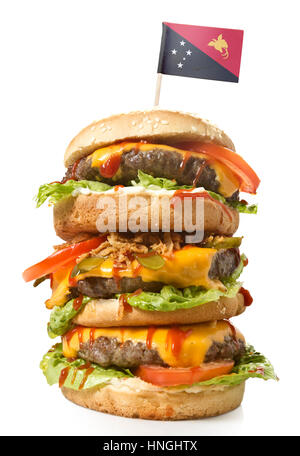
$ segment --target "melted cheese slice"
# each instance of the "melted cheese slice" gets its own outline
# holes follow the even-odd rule
[[[223,343],[226,336],[232,336],[232,330],[229,324],[225,321],[216,321],[194,325],[190,325],[178,327],[157,327],[153,333],[153,328],[136,327],[130,328],[95,328],[77,327],[66,334],[62,337],[63,345],[63,353],[65,357],[70,358],[76,357],[81,345],[87,342],[92,343],[101,336],[111,338],[116,338],[121,344],[128,340],[145,343],[148,347],[157,350],[162,360],[171,367],[195,367],[204,362],[206,354],[213,342]],[[244,340],[244,338],[240,332],[236,329],[236,338]]]
[[[148,143],[140,143],[124,142],[119,144],[114,144],[97,150],[90,155],[92,159],[92,167],[100,167],[113,155],[120,155],[131,150],[147,152],[159,147],[165,150],[178,153],[182,155],[184,161],[184,157],[187,153],[192,156],[199,157],[208,160],[207,155],[195,152],[186,151],[165,145],[152,144]],[[209,157],[209,165],[216,173],[217,179],[220,184],[218,192],[226,197],[230,197],[235,191],[239,189],[239,180],[229,168]],[[120,176],[120,171],[118,171],[113,178],[113,180],[117,180]]]
[[[69,290],[69,278],[72,271],[75,265],[75,261],[71,267],[60,269],[57,273],[52,274],[52,297],[45,302],[47,308],[51,309],[55,306],[62,306],[66,303]]]
[[[130,278],[138,276],[145,282],[161,282],[165,284],[169,284],[179,288],[184,288],[190,286],[202,286],[209,289],[213,288],[222,289],[224,288],[221,282],[217,280],[211,280],[209,277],[209,270],[211,266],[212,260],[217,250],[208,248],[192,247],[188,247],[174,252],[171,258],[164,258],[165,261],[164,266],[157,270],[150,269],[145,267],[140,267],[138,261],[134,260],[129,268],[118,270],[118,277],[128,277]],[[78,281],[88,277],[99,277],[110,278],[114,277],[113,262],[111,259],[107,259],[98,267],[76,277]]]

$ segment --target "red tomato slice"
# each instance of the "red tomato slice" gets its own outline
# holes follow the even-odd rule
[[[66,267],[73,262],[75,258],[77,258],[83,254],[88,252],[96,248],[103,242],[104,238],[100,236],[101,237],[95,237],[88,240],[73,244],[67,247],[57,251],[42,261],[34,265],[27,269],[23,273],[23,279],[27,282],[37,279],[45,275],[55,272],[61,268]]]
[[[149,383],[160,386],[190,385],[194,383],[209,380],[215,377],[228,374],[230,373],[234,365],[234,361],[220,361],[222,362],[203,363],[201,366],[192,368],[169,368],[153,365],[140,365],[135,372],[135,375],[139,377],[143,380]]]
[[[222,146],[210,143],[205,144],[201,144],[193,142],[189,142],[176,146],[182,149],[201,153],[214,158],[226,166],[236,175],[240,182],[240,191],[255,194],[260,182],[260,180],[254,171],[241,156],[229,149]]]

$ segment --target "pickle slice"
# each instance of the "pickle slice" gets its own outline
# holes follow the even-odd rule
[[[104,261],[104,258],[94,257],[89,257],[91,258],[86,258],[76,265],[73,269],[71,276],[73,278],[79,274],[84,273],[96,268],[97,267]]]
[[[165,263],[164,259],[159,255],[154,253],[152,255],[151,251],[149,255],[141,256],[136,256],[137,261],[144,267],[149,269],[156,270],[157,270],[163,267]]]

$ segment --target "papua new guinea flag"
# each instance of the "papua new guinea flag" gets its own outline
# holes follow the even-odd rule
[[[234,82],[238,82],[239,77],[243,38],[243,30],[227,29],[178,24],[164,22],[158,68],[158,73],[180,76]]]

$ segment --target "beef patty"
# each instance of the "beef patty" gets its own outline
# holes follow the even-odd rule
[[[122,343],[116,338],[112,338],[101,336],[91,343],[89,341],[81,344],[78,356],[90,362],[96,363],[103,367],[116,366],[124,368],[133,368],[145,364],[153,364],[168,367],[161,358],[157,350],[153,348],[148,348],[145,343],[128,340]],[[245,345],[244,341],[240,340],[235,341],[231,336],[226,336],[223,343],[217,342],[213,343],[206,354],[204,362],[207,363],[222,360],[232,360],[237,361],[245,351]]]
[[[90,277],[78,282],[77,290],[84,295],[95,298],[110,298],[119,293],[131,293],[139,289],[150,292],[159,292],[165,284],[158,282],[146,282],[142,281],[141,277],[131,278],[122,278],[117,281],[113,278]],[[235,247],[230,249],[224,249],[220,250],[214,255],[209,272],[209,279],[223,279],[230,276],[239,264],[240,260],[239,250]]]
[[[164,149],[163,146],[157,146],[153,145],[153,149],[148,151],[132,148],[132,150],[123,152],[118,172],[118,178],[104,178],[99,172],[99,168],[92,166],[92,160],[91,156],[85,157],[79,160],[75,170],[73,170],[73,165],[69,166],[64,179],[87,180],[97,180],[112,185],[120,184],[125,185],[130,185],[131,181],[136,179],[138,174],[138,169],[155,177],[163,177],[169,179],[175,179],[179,185],[186,185],[199,187],[203,187],[207,190],[215,192],[219,191],[220,184],[217,178],[215,170],[210,166],[208,161],[204,158],[190,155],[183,161],[183,155],[175,150]],[[239,192],[237,191],[228,199],[237,200]],[[184,167],[180,166],[184,162]]]

